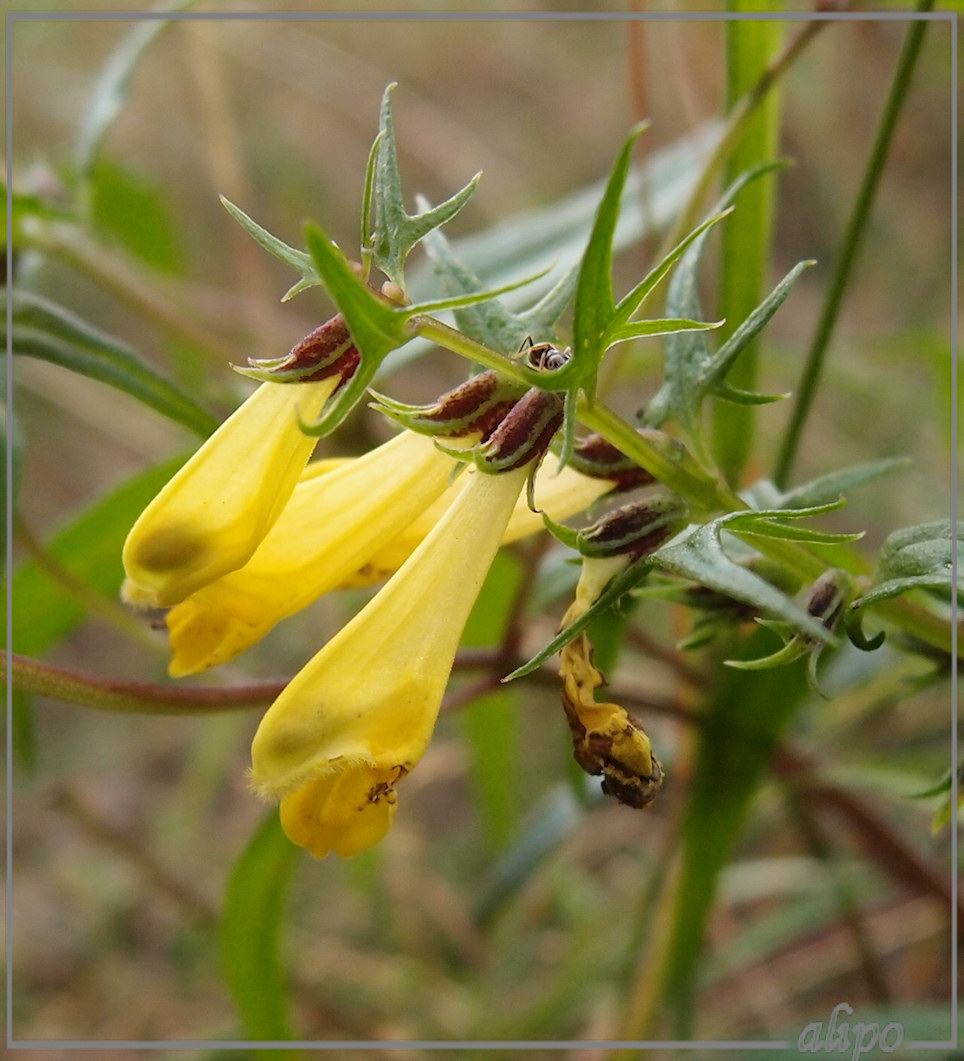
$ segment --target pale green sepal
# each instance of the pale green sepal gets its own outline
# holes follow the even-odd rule
[[[478,172],[466,186],[446,201],[431,209],[411,216],[405,211],[399,171],[390,96],[396,84],[390,84],[383,95],[380,119],[380,141],[376,150],[372,196],[372,205],[374,212],[374,230],[370,246],[375,265],[404,290],[404,262],[411,249],[429,232],[450,220],[460,211],[475,190],[481,176]]]

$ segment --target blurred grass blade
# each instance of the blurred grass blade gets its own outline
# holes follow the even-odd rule
[[[691,1035],[693,993],[702,959],[707,924],[717,890],[718,879],[744,821],[751,801],[764,778],[777,740],[808,692],[805,669],[799,662],[779,670],[749,671],[721,668],[703,718],[682,831],[682,863],[676,886],[670,930],[662,967],[663,1001],[669,1004],[676,1016],[676,1032],[682,1037]],[[762,629],[749,638],[741,652],[728,651],[727,656],[750,659],[770,651],[772,635]]]
[[[906,99],[928,22],[921,18],[910,23],[868,161],[838,253],[834,255],[835,267],[827,288],[827,295],[808,354],[801,384],[797,391],[790,422],[779,452],[773,478],[778,487],[784,488],[794,464],[803,429],[815,397],[825,358],[856,257],[857,251],[867,226],[900,112]],[[919,0],[915,10],[923,12],[933,9],[933,0]]]
[[[723,227],[720,270],[720,300],[717,315],[726,321],[724,337],[755,309],[763,291],[769,261],[776,177],[769,175],[747,186],[740,195],[737,222]],[[785,31],[781,20],[752,18],[753,12],[780,12],[784,6],[776,0],[730,0],[726,7],[731,11],[745,13],[749,16],[725,22],[727,103],[730,113],[744,97],[756,90],[758,81],[779,51]],[[727,165],[723,184],[729,184],[742,173],[773,160],[779,149],[781,94],[778,84],[771,88],[748,118]],[[713,453],[720,468],[729,483],[736,485],[753,446],[755,413],[752,408],[722,401],[713,408],[712,428]],[[739,390],[755,390],[757,373],[757,344],[754,339],[741,356],[727,382]]]
[[[12,319],[13,331],[11,345],[14,354],[33,356],[113,387],[130,395],[166,417],[205,437],[215,430],[219,422],[170,382],[143,362],[135,352],[115,339],[101,332],[67,310],[32,293],[13,291]],[[6,341],[6,291],[0,295],[3,340]]]
[[[163,464],[135,477],[101,499],[53,537],[46,549],[48,556],[67,573],[68,579],[57,580],[36,560],[24,562],[13,574],[10,589],[10,608],[13,650],[26,656],[41,657],[55,644],[83,622],[90,612],[90,602],[99,595],[105,604],[116,601],[123,576],[121,549],[128,530],[143,509],[183,462],[179,460]],[[12,715],[13,745],[19,764],[31,766],[35,759],[34,722],[30,696],[14,690]],[[2,620],[3,638],[6,643],[6,614],[5,610]],[[84,586],[89,593],[75,593],[74,585]]]
[[[287,989],[280,951],[280,937],[286,902],[294,869],[302,853],[284,834],[276,811],[272,811],[258,828],[236,864],[227,885],[220,934],[222,965],[226,982],[240,1011],[246,1033],[253,1041],[282,1042],[292,1039],[288,1013]],[[267,1055],[288,1056],[288,1051],[279,1049]]]
[[[137,67],[146,51],[164,29],[171,23],[164,18],[139,19],[125,36],[103,67],[87,110],[81,123],[74,154],[76,169],[82,186],[89,180],[95,161],[105,139],[123,110],[129,94],[131,82]],[[157,9],[165,11],[180,11],[191,6],[192,0],[174,0]]]

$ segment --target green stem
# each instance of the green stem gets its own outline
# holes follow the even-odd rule
[[[541,386],[545,389],[564,390],[573,375],[570,369],[572,363],[549,374],[529,368],[521,362],[513,360],[472,339],[461,332],[429,316],[412,317],[410,324],[413,332],[488,369],[494,369],[509,378],[528,387]],[[550,388],[546,388],[547,381],[554,385]]]
[[[14,688],[95,709],[118,712],[165,715],[195,715],[237,710],[264,709],[277,697],[286,683],[276,682],[226,688],[190,687],[175,687],[161,684],[117,681],[80,674],[33,659],[15,654],[10,657]],[[6,680],[8,660],[6,652],[0,654],[0,679]]]
[[[869,216],[883,172],[898,117],[906,99],[912,74],[918,58],[927,24],[924,19],[912,23],[908,31],[866,168],[843,239],[830,282],[826,299],[808,355],[803,378],[797,393],[790,423],[780,451],[773,479],[776,485],[782,488],[788,480],[797,454],[803,427],[812,406],[824,364],[826,352],[833,332],[861,239],[866,229]],[[933,8],[933,0],[919,0],[917,10],[923,12]]]

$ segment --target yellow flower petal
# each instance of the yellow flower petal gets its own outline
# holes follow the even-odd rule
[[[281,824],[286,834],[293,843],[307,848],[315,858],[322,858],[332,850],[345,858],[366,850],[382,839],[390,827],[397,803],[397,795],[394,787],[399,771],[379,769],[361,762],[304,785],[282,800],[280,808]]]
[[[529,508],[526,495],[522,494],[517,501],[502,540],[505,545],[543,530],[544,524],[540,513],[544,511],[558,523],[587,508],[613,487],[609,480],[589,477],[567,466],[560,473],[558,459],[551,453],[546,455],[537,473],[535,491],[536,512]],[[365,586],[384,579],[397,570],[430,531],[457,494],[459,486],[455,485],[374,555],[365,565],[342,583],[344,587]],[[476,474],[471,468],[468,474]]]
[[[371,780],[385,784],[414,768],[428,744],[463,629],[499,544],[528,470],[523,468],[500,475],[473,474],[435,528],[381,591],[292,680],[263,718],[252,744],[252,785],[262,796],[273,799],[299,797],[286,804],[291,832],[310,850],[358,850],[358,835],[378,837],[389,801],[359,803],[358,794],[375,790]],[[356,778],[346,786],[351,799],[332,787],[338,775]],[[368,827],[372,817],[378,818],[377,826]],[[363,816],[365,825],[353,826]]]
[[[316,419],[341,379],[337,374],[318,382],[301,384],[263,383],[180,469],[140,516],[128,536],[122,555],[131,599],[169,607],[215,578],[246,563],[287,502],[317,441],[300,430],[297,415],[308,421]]]
[[[246,565],[197,590],[168,613],[167,620],[173,654],[169,672],[176,678],[226,662],[257,642],[281,619],[301,609],[345,579],[446,489],[458,464],[439,450],[431,438],[407,430],[359,459],[345,462],[330,472],[303,476],[285,509]]]

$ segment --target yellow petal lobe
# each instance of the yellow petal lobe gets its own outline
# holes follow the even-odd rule
[[[173,605],[203,585],[247,562],[291,495],[317,440],[301,431],[297,415],[308,421],[316,419],[341,379],[336,375],[317,382],[301,384],[263,383],[196,452],[145,509],[126,538],[123,555],[130,599],[163,607]]]

